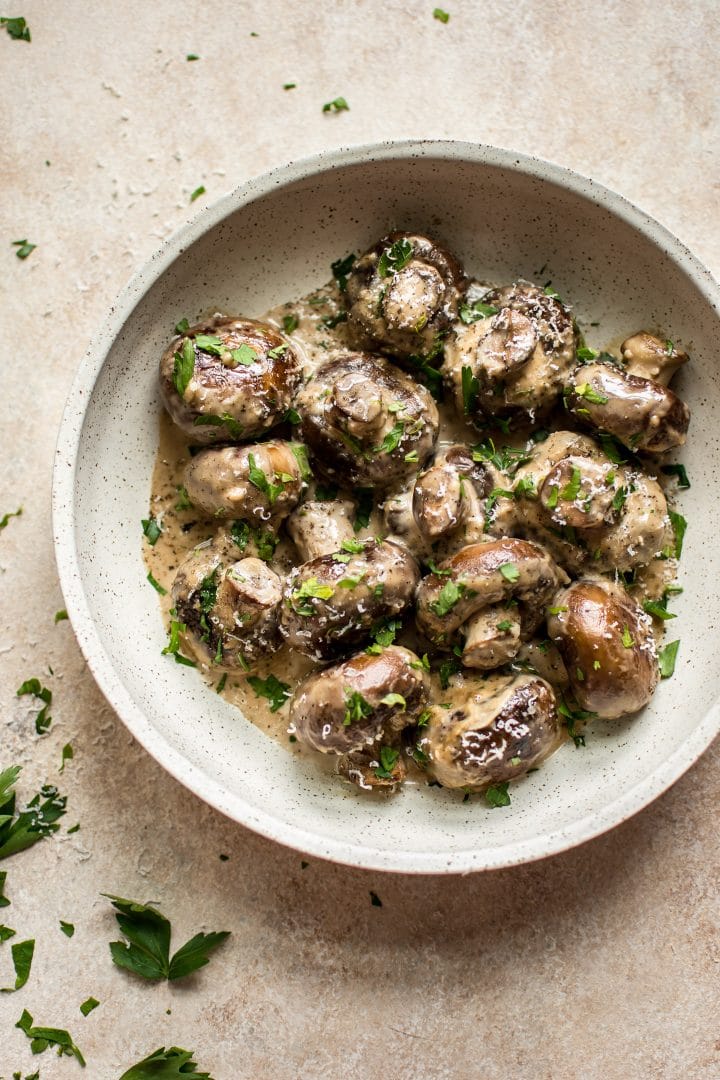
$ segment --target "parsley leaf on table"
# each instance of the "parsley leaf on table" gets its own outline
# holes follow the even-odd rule
[[[134,1065],[121,1075],[120,1080],[163,1080],[180,1080],[189,1075],[194,1080],[212,1080],[211,1074],[204,1072],[197,1072],[197,1064],[192,1060],[194,1052],[175,1047],[167,1048],[161,1047],[142,1060]]]
[[[67,1030],[54,1028],[37,1027],[33,1026],[33,1018],[27,1010],[23,1010],[21,1017],[15,1026],[24,1032],[31,1041],[31,1050],[33,1054],[41,1053],[50,1046],[58,1047],[58,1056],[74,1056],[80,1064],[84,1067],[86,1063],[82,1054]]]
[[[127,942],[116,941],[109,943],[113,961],[118,966],[148,979],[166,979],[173,980],[184,977],[208,963],[210,953],[229,936],[229,931],[198,933],[170,958],[171,921],[153,907],[105,893],[116,909],[116,920]]]
[[[15,806],[16,796],[13,787],[21,770],[21,766],[14,766],[0,773],[0,859],[27,848],[59,829],[58,819],[65,814],[67,798],[59,795],[55,786],[46,785],[31,799],[26,808],[15,817]]]
[[[0,993],[10,993],[20,989],[27,983],[31,969],[35,945],[35,939],[30,939],[12,944],[11,950],[12,960],[16,976],[14,986],[0,988]]]

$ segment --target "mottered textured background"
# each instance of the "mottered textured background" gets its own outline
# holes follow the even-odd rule
[[[0,1077],[40,1070],[41,1080],[81,1075],[77,1062],[48,1052],[34,1059],[15,1022],[26,1007],[39,1024],[68,1028],[85,1054],[91,1080],[111,1080],[161,1044],[193,1048],[200,1068],[219,1080],[328,1080],[343,1076],[441,1080],[672,1078],[715,1080],[719,1075],[718,744],[662,799],[614,832],[563,856],[514,870],[450,879],[386,876],[310,861],[226,821],[177,784],[130,737],[93,684],[67,622],[52,623],[62,603],[54,567],[49,501],[54,442],[66,393],[89,341],[125,281],[179,224],[247,177],[322,148],[396,137],[450,137],[495,143],[566,164],[617,189],[668,225],[720,276],[719,10],[713,0],[657,3],[447,0],[449,24],[432,19],[433,1],[368,0],[239,2],[25,0],[2,14],[26,16],[34,38],[29,46],[0,32],[0,335],[2,358],[0,512],[24,508],[0,535],[0,690],[3,716],[2,765],[22,764],[21,797],[55,781],[70,800],[62,832],[5,862],[10,903],[1,920],[38,943],[27,987],[0,998]],[[177,945],[198,930],[230,929],[233,935],[205,969],[178,986],[148,984],[111,966],[108,947],[116,926],[101,890],[159,903],[173,921]],[[53,689],[52,728],[43,738],[35,735],[32,702],[14,692],[31,675]],[[26,237],[38,247],[26,261],[17,260],[10,242]],[[11,985],[10,944],[0,945],[0,982]],[[324,116],[321,105],[342,94],[351,111]],[[69,741],[76,755],[59,778],[61,747]],[[91,994],[103,1003],[85,1020],[78,1007]],[[72,940],[60,933],[59,918],[76,924]],[[208,193],[190,205],[189,194],[202,183]]]

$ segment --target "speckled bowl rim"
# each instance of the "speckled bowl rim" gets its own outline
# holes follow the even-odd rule
[[[640,232],[684,272],[718,315],[720,308],[720,287],[706,267],[667,229],[618,193],[565,167],[507,149],[452,140],[403,140],[360,145],[322,152],[276,168],[246,182],[181,226],[128,282],[90,346],[74,380],[61,421],[56,450],[52,494],[52,512],[56,560],[68,614],[87,664],[103,694],[136,739],[173,777],[213,807],[261,835],[311,855],[362,868],[408,873],[460,873],[513,866],[559,853],[602,834],[632,816],[668,789],[700,756],[720,731],[720,701],[711,706],[692,733],[663,764],[600,810],[586,815],[570,825],[524,841],[514,841],[489,851],[446,851],[406,852],[400,847],[390,850],[338,840],[302,828],[290,820],[257,809],[192,764],[161,735],[123,685],[102,643],[85,598],[75,539],[75,479],[82,429],[93,388],[116,337],[136,306],[174,260],[203,235],[242,206],[285,185],[340,167],[376,160],[434,158],[483,164],[517,172],[557,185],[604,208]]]

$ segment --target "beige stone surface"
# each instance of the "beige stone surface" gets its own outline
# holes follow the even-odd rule
[[[40,1024],[68,1027],[87,1057],[86,1077],[110,1080],[161,1044],[194,1048],[199,1066],[218,1080],[377,1077],[464,1080],[719,1077],[718,745],[653,806],[612,833],[563,856],[513,870],[455,879],[382,876],[313,861],[303,870],[300,855],[259,838],[216,814],[177,784],[129,736],[93,683],[67,623],[52,624],[62,601],[54,568],[49,500],[53,448],[65,395],[86,347],[122,285],[169,233],[202,206],[255,173],[320,149],[390,137],[452,137],[498,143],[561,162],[615,187],[662,220],[720,275],[719,9],[715,2],[445,0],[452,17],[446,26],[432,18],[433,0],[229,2],[25,0],[5,14],[25,14],[33,32],[31,46],[0,34],[0,309],[2,366],[0,512],[24,508],[0,535],[0,690],[4,727],[2,763],[23,763],[22,794],[47,780],[59,782],[70,799],[66,825],[81,824],[7,861],[9,906],[1,920],[37,942],[33,974],[24,990],[0,998],[0,1077],[39,1070],[42,1080],[80,1075],[78,1063],[47,1053],[34,1059],[15,1022],[25,1006]],[[200,929],[230,929],[234,935],[204,970],[180,986],[148,985],[112,967],[108,951],[115,924],[101,890],[161,903],[183,939]],[[52,729],[42,739],[35,736],[31,702],[14,691],[29,676],[40,676],[54,690]],[[9,244],[25,236],[39,247],[22,263]],[[323,116],[321,105],[341,94],[351,111]],[[10,985],[10,945],[0,946],[1,985]],[[103,1004],[85,1020],[77,1007],[91,993]],[[72,741],[76,756],[59,778],[61,747]],[[76,924],[72,940],[59,932],[60,917]],[[190,205],[189,194],[202,183],[208,194]]]

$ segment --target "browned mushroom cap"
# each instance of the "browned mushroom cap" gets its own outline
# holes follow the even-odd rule
[[[671,390],[657,382],[629,374],[617,366],[604,362],[595,362],[577,367],[570,377],[565,395],[566,407],[581,421],[597,430],[608,432],[632,449],[658,453],[684,444],[690,418],[690,411],[686,404]]]
[[[651,620],[621,586],[599,578],[576,581],[553,597],[552,613],[548,619],[548,632],[563,657],[574,696],[581,707],[610,720],[639,710],[650,700],[658,680],[658,668]]]
[[[559,299],[526,282],[520,282],[484,294],[476,319],[466,325],[456,324],[453,339],[446,344],[443,370],[446,381],[453,393],[458,411],[477,424],[484,425],[495,417],[517,417],[532,420],[550,408],[559,398],[565,381],[576,361],[576,335],[571,315]]]
[[[611,517],[619,486],[616,467],[610,462],[599,462],[587,457],[570,455],[553,466],[546,475],[539,492],[540,502],[550,520],[557,524],[583,530],[599,526]]]
[[[303,488],[303,447],[277,440],[258,444],[206,449],[192,457],[185,471],[185,484],[188,496],[194,507],[211,517],[233,517],[257,526],[279,521],[290,513],[299,501]]]
[[[194,326],[171,342],[160,360],[160,390],[165,405],[172,418],[192,442],[203,445],[224,442],[237,442],[257,437],[281,421],[290,405],[301,375],[299,359],[290,344],[270,325],[248,319],[217,315]]]
[[[664,341],[647,332],[639,332],[626,339],[621,346],[621,352],[628,374],[641,377],[667,386],[678,369],[690,360],[686,352],[677,349],[672,341]]]
[[[281,630],[290,646],[317,660],[330,660],[351,650],[368,637],[373,625],[400,612],[411,603],[419,575],[417,564],[409,551],[391,541],[349,542],[344,550],[317,558],[296,568],[288,577],[283,593]]]
[[[291,514],[286,523],[287,530],[298,550],[302,562],[310,562],[324,555],[342,551],[342,543],[354,540],[353,518],[356,506],[350,499],[337,499],[322,501],[309,499]]]
[[[290,706],[290,721],[300,741],[323,753],[349,754],[378,746],[383,741],[392,743],[401,729],[413,723],[414,718],[427,706],[429,698],[429,680],[418,657],[408,649],[392,645],[375,654],[361,653],[339,664],[311,674],[297,687]]]
[[[496,485],[497,472],[487,464],[474,461],[471,449],[464,444],[451,444],[439,452],[431,466],[406,488],[386,498],[383,509],[386,526],[390,535],[403,541],[419,559],[441,559],[455,553],[462,547],[482,540],[485,528],[484,499]]]
[[[418,587],[416,599],[418,628],[437,646],[451,649],[461,629],[467,639],[462,661],[468,666],[490,668],[495,667],[499,651],[504,662],[517,652],[521,637],[529,638],[545,616],[545,608],[550,598],[567,577],[543,548],[532,542],[509,537],[482,544],[469,545],[441,564],[437,571],[422,579]],[[486,610],[504,603],[505,607],[493,612],[489,620]],[[477,627],[472,626],[476,616],[478,620]],[[517,620],[521,625],[521,630],[516,629]]]
[[[419,235],[397,232],[384,237],[356,262],[348,277],[349,325],[361,345],[402,357],[426,354],[457,317],[459,301],[467,286],[461,267],[452,255],[429,238]]]
[[[428,724],[419,745],[430,759],[429,773],[445,787],[483,790],[490,785],[512,780],[535,767],[557,749],[564,738],[556,707],[555,695],[547,682],[533,674],[491,676],[481,681],[465,679],[461,685],[444,692],[450,703],[450,709],[431,706]]]
[[[383,359],[361,353],[348,353],[321,366],[297,395],[296,407],[302,418],[303,439],[310,449],[318,471],[345,486],[387,488],[414,474],[424,463],[432,452],[438,432],[438,416],[437,409],[428,391]]]
[[[282,591],[280,578],[260,559],[249,557],[234,561],[228,559],[224,543],[219,539],[193,550],[178,568],[172,590],[178,620],[183,626],[182,635],[188,646],[201,662],[222,668],[247,670],[256,660],[275,649],[279,642],[278,624]]]

